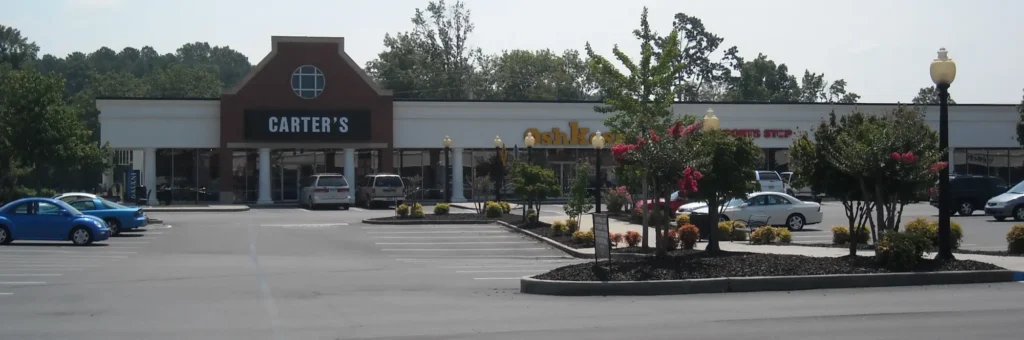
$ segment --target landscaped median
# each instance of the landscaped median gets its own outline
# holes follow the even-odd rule
[[[485,209],[484,213],[450,213],[450,206],[445,203],[439,203],[434,208],[433,213],[428,214],[420,203],[402,204],[395,208],[395,215],[386,217],[374,218],[363,220],[362,223],[369,224],[400,225],[427,225],[450,224],[489,224],[498,222],[509,223],[520,225],[525,223],[524,218],[520,215],[511,214],[511,210],[507,202],[488,202]]]
[[[655,295],[796,290],[896,286],[957,284],[1004,282],[1024,280],[1024,275],[990,264],[971,260],[941,262],[924,258],[908,271],[889,270],[873,257],[824,257],[723,251],[710,254],[700,250],[677,250],[662,258],[650,256],[614,260],[609,263],[585,263],[561,267],[546,273],[521,279],[521,292],[532,294],[580,296],[585,295]]]

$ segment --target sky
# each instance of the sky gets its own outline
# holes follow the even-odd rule
[[[1024,86],[1024,22],[1016,16],[1024,11],[1024,0],[673,0],[660,1],[590,0],[464,0],[476,26],[469,43],[489,54],[514,49],[582,50],[589,41],[598,53],[609,56],[615,44],[631,55],[639,55],[639,45],[631,33],[638,25],[643,6],[648,6],[651,28],[666,35],[676,12],[701,18],[708,30],[726,39],[722,46],[738,46],[741,56],[752,59],[762,52],[775,61],[785,63],[799,79],[805,69],[825,75],[826,79],[846,79],[849,90],[862,95],[861,102],[910,102],[920,88],[932,85],[927,68],[942,46],[957,63],[958,73],[949,93],[959,103],[1020,104]],[[313,0],[291,1],[247,0],[0,0],[0,24],[13,26],[41,47],[41,53],[63,56],[76,51],[91,52],[104,45],[117,51],[125,47],[152,46],[162,53],[172,52],[185,43],[201,41],[227,46],[246,54],[254,65],[270,51],[270,36],[281,35],[345,37],[346,52],[362,66],[382,51],[384,34],[409,31],[415,8],[425,8],[429,0]]]

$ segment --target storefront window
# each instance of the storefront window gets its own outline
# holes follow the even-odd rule
[[[998,177],[1009,182],[1009,153],[1007,149],[988,149],[988,156],[991,161],[989,165],[989,175],[992,176]]]
[[[993,160],[989,158],[986,149],[967,149],[967,174],[972,175],[989,175],[989,166]]]
[[[966,149],[955,149],[953,153],[953,166],[951,170],[951,174],[968,174],[967,153]]]
[[[156,153],[156,188],[152,189],[156,194],[159,204],[199,204],[205,202],[219,201],[219,188],[217,188],[219,180],[219,166],[215,152],[211,149],[158,149]]]
[[[1010,149],[1009,152],[1009,174],[1010,172],[1009,182],[1013,185],[1022,181],[1024,181],[1024,150],[1016,149]]]
[[[771,169],[776,171],[780,173],[784,172],[791,171],[789,162],[790,164],[789,149],[771,149],[772,160]]]
[[[239,203],[254,202],[258,199],[258,151],[255,149],[239,149],[232,152],[232,165],[233,187],[235,202]]]

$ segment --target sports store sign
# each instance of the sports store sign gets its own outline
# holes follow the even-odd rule
[[[323,142],[346,141],[366,141],[370,139],[370,112],[303,111],[254,110],[245,112],[245,140],[260,141],[314,141]]]

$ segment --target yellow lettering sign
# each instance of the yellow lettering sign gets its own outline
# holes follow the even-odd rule
[[[591,145],[591,139],[595,136],[597,132],[591,132],[591,128],[580,127],[579,122],[573,121],[568,123],[569,131],[564,131],[557,127],[552,128],[547,131],[542,131],[536,128],[530,128],[523,132],[523,138],[529,133],[532,133],[536,140],[536,145],[576,146],[587,146]],[[601,132],[606,145],[614,145],[621,142],[621,137],[609,132]]]

